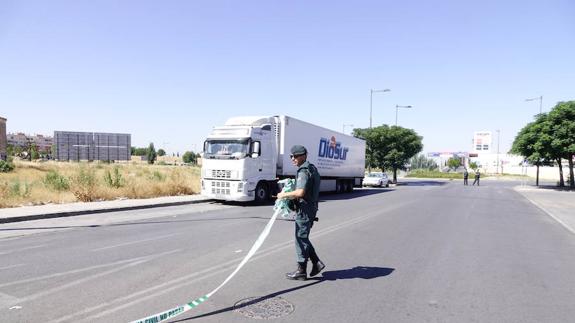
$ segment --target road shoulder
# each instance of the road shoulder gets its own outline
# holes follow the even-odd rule
[[[532,203],[554,219],[569,231],[575,235],[575,192],[569,191],[558,191],[550,189],[540,188],[529,186],[517,186],[513,188]]]

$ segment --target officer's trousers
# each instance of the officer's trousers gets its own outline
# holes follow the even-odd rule
[[[297,259],[297,263],[307,263],[309,258],[312,262],[312,263],[316,263],[319,259],[311,242],[309,239],[309,235],[315,218],[315,212],[306,212],[306,210],[299,210],[296,216],[295,223],[295,243]],[[309,215],[309,213],[314,213],[313,215]]]

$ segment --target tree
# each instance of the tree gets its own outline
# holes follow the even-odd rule
[[[145,148],[131,147],[131,155],[134,156],[147,156],[148,154],[148,148]]]
[[[404,169],[410,158],[414,156],[422,150],[422,137],[417,135],[414,130],[396,126],[389,127],[387,124],[382,126],[365,129],[353,129],[354,136],[367,140],[366,141],[366,162],[369,167],[380,167],[384,172],[386,168],[391,168],[393,172],[393,182],[397,183],[397,169]]]
[[[523,156],[532,164],[536,165],[537,169],[536,181],[536,185],[539,186],[539,167],[545,165],[552,165],[553,155],[551,148],[552,134],[550,124],[547,119],[547,114],[543,113],[536,116],[536,120],[528,124],[520,130],[512,145],[511,152]]]
[[[14,164],[8,161],[0,160],[0,173],[5,173],[13,171],[15,167],[14,168]]]
[[[160,148],[157,153],[158,156],[165,156],[166,154],[165,150],[161,148]]]
[[[412,171],[414,169],[422,169],[433,170],[438,168],[438,166],[436,162],[432,159],[426,158],[424,154],[419,154],[418,156],[412,157],[410,161]]]
[[[569,182],[571,188],[575,188],[574,175],[574,166],[573,159],[575,155],[575,101],[571,101],[567,102],[559,102],[550,112],[548,116],[548,121],[550,125],[552,134],[551,148],[556,155],[556,159],[559,160],[560,186],[564,186],[563,179],[563,172],[561,162],[560,162],[562,158],[567,159],[569,166]]]
[[[473,162],[475,161],[469,163],[469,167],[474,170],[475,170],[479,167],[478,166],[477,162]]]
[[[362,139],[366,141],[366,148],[365,167],[369,168],[373,167],[377,167],[374,148],[377,135],[375,128],[366,128],[368,129],[355,128],[352,133],[354,137]]]
[[[30,156],[31,160],[36,160],[40,158],[40,155],[38,151],[38,148],[36,144],[32,144],[30,150]]]
[[[186,151],[182,156],[184,163],[188,163],[195,164],[197,163],[197,155],[194,153],[190,151]]]
[[[456,171],[459,166],[461,165],[461,161],[459,158],[455,157],[450,157],[447,162],[447,166],[455,171]]]
[[[153,143],[150,143],[147,150],[147,155],[146,153],[148,164],[154,164],[157,158],[157,154]]]
[[[15,156],[15,147],[12,145],[8,144],[6,148],[6,152],[7,156]]]

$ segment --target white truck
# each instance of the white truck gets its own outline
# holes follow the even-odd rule
[[[209,198],[231,201],[252,201],[261,202],[267,200],[273,194],[277,193],[279,179],[295,177],[297,169],[292,163],[290,156],[290,148],[296,144],[305,146],[308,151],[307,159],[317,167],[321,177],[320,191],[351,192],[354,186],[361,186],[365,170],[365,141],[357,138],[311,124],[288,116],[281,115],[265,117],[236,117],[228,119],[224,125],[215,127],[205,141],[202,155],[201,194]]]

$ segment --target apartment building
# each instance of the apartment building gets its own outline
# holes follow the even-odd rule
[[[7,135],[7,144],[17,147],[28,147],[29,143],[35,144],[37,148],[39,153],[51,153],[51,148],[53,144],[53,137],[41,135],[42,134],[37,134],[33,136],[30,136],[23,133],[11,133]]]

